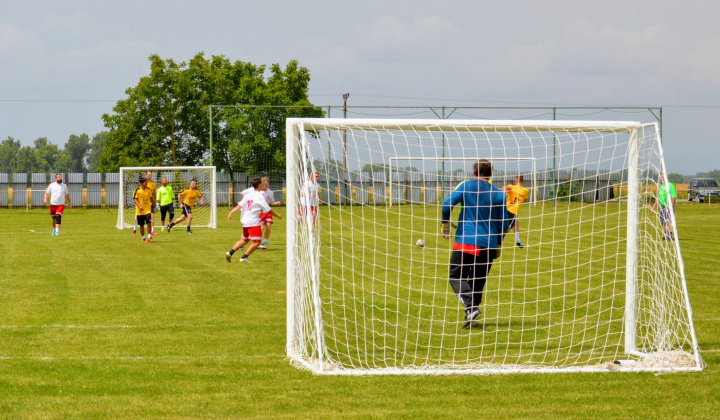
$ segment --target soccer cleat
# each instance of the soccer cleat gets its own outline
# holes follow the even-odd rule
[[[467,314],[465,318],[465,322],[463,325],[463,329],[467,329],[473,325],[475,320],[479,317],[481,313],[479,309],[475,309],[475,310]]]
[[[175,225],[172,222],[168,224],[167,228],[167,232],[170,233],[172,228]]]
[[[226,252],[225,255],[226,260],[230,263],[231,263],[232,255],[228,252]]]
[[[189,230],[188,229],[187,234],[193,234],[191,230]]]
[[[56,236],[56,232],[54,230],[51,232],[51,236]]]
[[[153,238],[150,236],[148,238],[148,242],[152,242],[151,243],[155,242]]]
[[[269,241],[268,243],[267,239],[265,239],[262,241],[262,245],[267,246],[265,247],[269,246]]]
[[[159,234],[156,232],[153,232],[150,234],[154,236],[157,235]]]
[[[142,242],[145,243],[147,242],[147,239],[146,238],[142,238]]]
[[[251,263],[251,262],[247,257],[243,256],[240,260],[241,263],[245,262],[246,263]]]
[[[259,245],[258,249],[266,250],[268,248],[264,245],[263,244]]]
[[[516,243],[517,246],[522,249],[523,247],[524,249],[524,245],[523,244],[519,239]]]
[[[134,236],[137,234],[135,229],[134,231],[133,229],[132,234]]]

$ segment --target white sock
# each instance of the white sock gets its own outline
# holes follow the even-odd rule
[[[520,236],[519,232],[516,232],[515,234],[516,242],[520,242]]]
[[[59,227],[55,227],[54,229],[56,233],[59,233]]]

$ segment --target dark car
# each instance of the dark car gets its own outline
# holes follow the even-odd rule
[[[720,187],[715,179],[707,178],[693,178],[688,189],[688,201],[704,202],[706,199],[710,201],[711,196],[714,201],[720,198]]]

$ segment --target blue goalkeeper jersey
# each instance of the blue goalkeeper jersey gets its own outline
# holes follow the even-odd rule
[[[455,242],[485,248],[495,248],[501,243],[505,233],[508,229],[512,220],[506,206],[506,196],[500,189],[483,180],[476,179],[462,182],[443,202],[442,217],[442,222],[450,222],[451,213],[454,206],[461,202],[462,206],[455,235]]]

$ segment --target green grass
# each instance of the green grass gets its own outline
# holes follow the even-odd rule
[[[547,418],[567,417],[644,418],[715,418],[720,407],[720,377],[720,295],[718,291],[717,257],[720,246],[719,206],[681,202],[677,211],[682,250],[698,338],[707,368],[701,373],[673,374],[564,374],[428,377],[321,377],[293,368],[285,358],[285,262],[284,220],[276,225],[269,250],[253,254],[254,265],[225,262],[223,254],[239,237],[239,223],[225,219],[226,209],[220,211],[218,230],[196,229],[191,237],[181,229],[159,235],[155,244],[142,244],[139,238],[114,228],[117,214],[103,210],[71,210],[64,216],[61,237],[51,237],[48,211],[0,210],[0,416],[10,418],[187,418],[454,417]],[[443,254],[427,264],[428,277],[445,271]],[[428,250],[436,240],[426,236]]]

